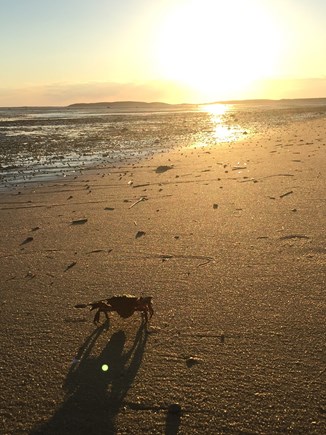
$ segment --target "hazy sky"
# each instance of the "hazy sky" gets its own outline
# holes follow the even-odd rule
[[[0,0],[0,106],[13,105],[58,105],[79,102],[129,100],[180,102],[200,102],[226,99],[261,98],[326,97],[326,0],[319,0]]]

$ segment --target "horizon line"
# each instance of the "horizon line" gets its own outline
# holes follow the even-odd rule
[[[135,104],[152,105],[179,106],[198,106],[218,104],[236,104],[248,102],[271,102],[294,101],[321,100],[326,100],[326,96],[321,97],[312,97],[290,98],[270,99],[272,98],[250,98],[242,99],[220,100],[211,102],[191,103],[167,103],[163,101],[152,101],[150,102],[134,100],[123,100],[107,101],[87,102],[71,103],[67,105],[29,105],[7,106],[0,106],[0,109],[16,109],[39,108],[74,108],[71,106],[87,106],[102,105],[111,104],[109,105],[118,104]]]

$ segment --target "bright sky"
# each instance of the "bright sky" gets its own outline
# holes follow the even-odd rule
[[[128,100],[179,102],[204,102],[231,99],[254,98],[277,98],[326,97],[326,0],[54,0],[0,0],[0,106],[29,105],[61,105],[77,102]]]

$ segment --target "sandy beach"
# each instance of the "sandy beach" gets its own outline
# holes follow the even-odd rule
[[[152,156],[140,161],[88,170],[77,176],[20,189],[10,189],[0,195],[1,271],[0,434],[279,434],[326,434],[325,343],[325,277],[326,117],[271,128],[237,142],[215,146],[178,148]],[[125,320],[112,313],[109,325],[94,327],[92,314],[86,309],[74,309],[74,305],[125,293],[152,296],[155,312],[147,334],[138,313]]]

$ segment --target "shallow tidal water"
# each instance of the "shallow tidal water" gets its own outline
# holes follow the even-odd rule
[[[176,109],[172,105],[170,110],[158,111],[144,111],[132,108],[119,111],[108,108],[0,108],[0,189],[36,182],[79,173],[89,166],[109,165],[118,165],[122,162],[136,160],[150,154],[176,147],[185,146],[199,147],[234,142],[253,134],[264,131],[270,127],[309,118],[326,116],[326,99],[315,100],[294,100],[275,102],[263,102],[257,101],[249,103],[203,105],[184,110]]]

